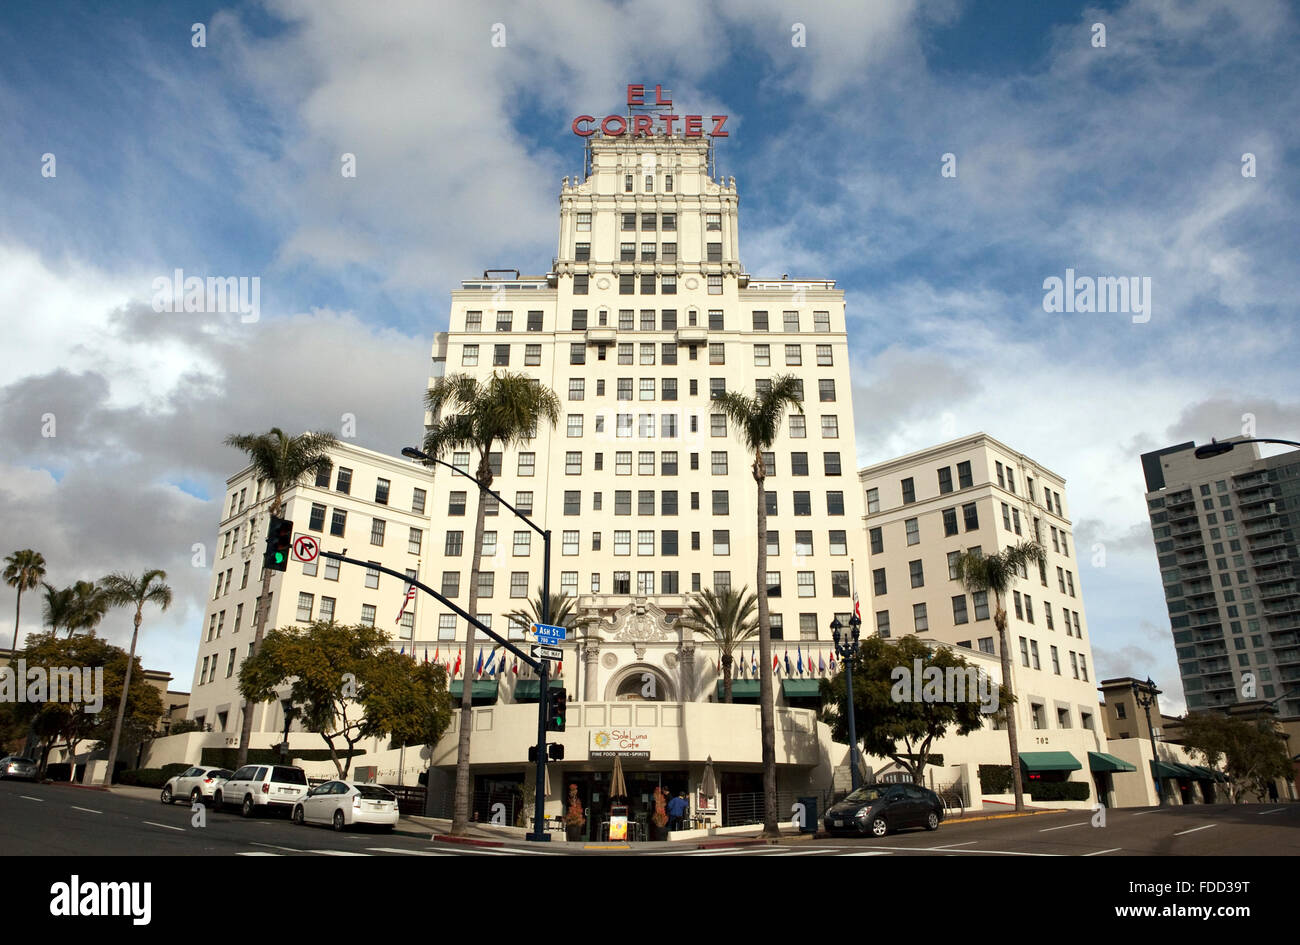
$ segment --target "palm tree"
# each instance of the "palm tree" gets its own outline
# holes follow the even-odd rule
[[[530,627],[535,624],[545,623],[566,628],[585,641],[590,628],[600,622],[597,617],[579,614],[576,610],[576,599],[563,593],[550,595],[549,606],[544,603],[544,590],[539,587],[534,598],[530,599],[528,611],[518,609],[507,615],[508,619],[518,624]],[[579,669],[581,666],[581,655],[579,655]]]
[[[135,606],[133,635],[127,661],[122,690],[109,750],[107,768],[103,782],[106,787],[111,785],[131,680],[132,671],[143,608],[146,603],[153,603],[165,612],[172,602],[172,589],[165,583],[166,573],[162,569],[146,570],[138,579],[134,574],[114,573],[104,578],[101,583],[106,601],[113,606]]]
[[[689,606],[689,611],[679,619],[683,626],[710,639],[719,648],[723,673],[725,703],[732,703],[732,670],[735,650],[743,641],[752,637],[758,631],[755,617],[756,597],[746,586],[738,591],[729,587],[720,592],[710,589],[697,593]]]
[[[255,476],[269,484],[271,491],[268,511],[271,516],[279,516],[284,509],[284,493],[298,486],[307,475],[329,470],[332,463],[329,452],[337,443],[335,436],[327,432],[309,432],[290,438],[278,427],[264,434],[228,435],[224,443],[248,454]],[[262,586],[258,604],[252,654],[256,654],[262,641],[270,607],[270,582],[275,570],[263,567]],[[246,763],[251,738],[254,704],[246,700],[244,706],[236,768]]]
[[[997,554],[986,556],[978,549],[962,553],[958,561],[958,572],[964,588],[971,593],[985,592],[994,598],[995,610],[995,626],[998,632],[1001,658],[1002,687],[1007,697],[1013,697],[1011,657],[1007,641],[1005,599],[1007,593],[1022,569],[1045,560],[1045,549],[1037,541],[1026,541],[1010,547]],[[1016,811],[1024,811],[1022,777],[1020,769],[1015,708],[1011,705],[1006,713],[1011,761],[1011,768]]]
[[[435,458],[457,448],[477,450],[479,456],[475,478],[480,488],[470,573],[467,612],[477,614],[479,569],[485,525],[486,502],[483,493],[494,482],[489,456],[495,447],[505,449],[531,440],[543,419],[553,426],[559,418],[560,402],[555,393],[526,375],[504,371],[483,379],[457,373],[436,379],[425,396],[425,406],[435,419],[423,441],[424,452]],[[455,789],[451,835],[465,834],[469,821],[469,760],[471,736],[472,685],[463,685],[462,690]],[[466,652],[472,660],[475,630],[471,623],[466,632]]]
[[[17,550],[5,558],[4,580],[10,586],[15,587],[17,591],[15,628],[12,651],[17,652],[20,617],[21,596],[24,591],[35,589],[45,575],[45,561],[42,554],[31,549]]]
[[[79,580],[71,587],[72,595],[72,614],[64,624],[70,637],[80,630],[86,630],[91,636],[108,611],[110,605],[103,587],[89,581]]]
[[[763,454],[771,449],[787,409],[802,413],[802,383],[790,374],[772,378],[771,385],[754,396],[728,391],[714,402],[733,425],[753,457],[752,470],[757,492],[757,589],[758,625],[761,660],[760,677],[760,710],[764,797],[764,837],[779,837],[775,753],[774,692],[771,662],[770,616],[766,583],[767,551],[765,486],[766,468]]]
[[[42,582],[45,597],[42,604],[43,620],[56,634],[60,627],[69,629],[69,636],[71,636],[71,628],[78,618],[75,586],[60,589],[47,582]]]

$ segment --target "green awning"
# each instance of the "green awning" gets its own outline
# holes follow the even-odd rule
[[[513,696],[516,702],[528,699],[537,700],[540,693],[540,679],[524,679],[517,682],[513,692]],[[548,688],[552,690],[561,690],[565,687],[563,680],[550,678]],[[477,686],[474,694],[477,696]]]
[[[1196,780],[1201,777],[1194,767],[1179,763],[1171,763],[1172,767],[1176,768],[1180,773],[1178,776],[1182,778]]]
[[[1019,752],[1021,767],[1028,772],[1059,771],[1070,771],[1079,770],[1083,767],[1070,752],[1062,751],[1048,751],[1044,752]]]
[[[740,680],[732,679],[732,691],[733,701],[752,700],[758,701],[760,694],[760,682],[756,680]],[[725,700],[724,680],[718,680],[716,686],[716,698],[719,703]]]
[[[1113,755],[1106,753],[1089,751],[1088,755],[1090,771],[1097,773],[1109,773],[1132,772],[1137,770],[1135,766]]]
[[[498,690],[498,682],[495,678],[490,680],[477,680],[473,682],[471,693],[472,700],[484,699],[493,701],[497,698]],[[453,680],[448,688],[453,700],[460,700],[463,690],[463,680]]]
[[[820,680],[814,679],[781,679],[782,691],[786,698],[820,698]]]
[[[1180,770],[1181,766],[1169,763],[1152,761],[1151,763],[1153,777],[1164,779],[1169,778],[1177,779],[1178,778],[1188,777],[1189,775]]]

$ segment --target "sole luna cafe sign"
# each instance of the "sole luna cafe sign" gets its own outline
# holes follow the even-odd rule
[[[618,755],[624,758],[649,760],[650,756],[650,731],[641,729],[610,728],[589,732],[589,755],[590,759],[613,758]]]

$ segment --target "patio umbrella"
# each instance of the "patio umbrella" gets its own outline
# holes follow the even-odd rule
[[[621,756],[616,754],[614,760],[613,773],[611,779],[611,785],[610,794],[611,798],[627,797],[627,790],[621,760]]]
[[[711,755],[706,758],[706,764],[700,786],[700,792],[702,796],[711,799],[716,795],[717,791],[716,778],[711,757]]]

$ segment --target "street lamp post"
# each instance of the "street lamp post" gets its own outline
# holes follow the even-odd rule
[[[406,447],[401,451],[404,456],[430,464],[441,465],[472,481],[482,493],[490,495],[543,538],[544,561],[542,615],[544,624],[550,624],[551,531],[540,527],[496,492],[488,488],[466,471],[413,447]],[[541,659],[538,663],[539,687],[539,713],[536,770],[534,832],[526,837],[530,840],[543,841],[550,840],[544,829],[545,775],[546,753],[546,726],[549,710],[549,662]]]
[[[848,711],[848,731],[850,747],[851,788],[855,791],[860,787],[853,694],[853,674],[852,660],[858,653],[861,621],[855,613],[848,621],[852,632],[841,643],[841,631],[843,627],[837,616],[831,623],[834,650],[846,668],[846,680]]]
[[[1300,447],[1300,442],[1281,439],[1267,438],[1244,438],[1236,440],[1222,442],[1212,439],[1210,443],[1196,448],[1194,456],[1198,459],[1204,459],[1220,455],[1230,451],[1237,445],[1249,443],[1270,443]]]
[[[287,765],[289,748],[288,737],[291,725],[296,715],[295,707],[290,699],[283,699],[281,702],[284,715],[284,727],[283,740],[280,746],[281,760],[282,764]]]
[[[1163,794],[1162,778],[1159,773],[1159,760],[1154,730],[1152,726],[1150,709],[1155,702],[1158,691],[1149,676],[1145,684],[1136,681],[1132,683],[1132,689],[1138,705],[1144,709],[1153,753],[1152,769],[1157,790],[1158,802],[1161,807],[1166,803]]]

